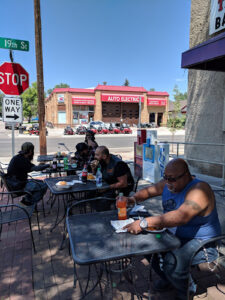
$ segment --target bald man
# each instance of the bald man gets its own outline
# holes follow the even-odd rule
[[[102,146],[98,146],[95,152],[95,161],[91,162],[92,171],[95,175],[98,164],[99,165],[100,163],[102,175],[103,180],[109,184],[109,189],[103,194],[109,198],[116,198],[116,190],[118,190],[126,196],[133,190],[134,182],[130,169],[127,164],[115,155],[109,153],[108,147]],[[110,209],[110,202],[105,201],[105,203],[101,202],[101,210],[106,210]]]
[[[171,284],[176,288],[177,294],[177,299],[187,299],[187,293],[189,272],[188,268],[191,257],[201,240],[206,240],[222,234],[218,218],[215,199],[213,191],[207,183],[199,180],[191,175],[187,163],[182,159],[174,159],[167,164],[164,174],[163,179],[154,185],[139,191],[134,196],[126,198],[129,204],[143,201],[151,197],[162,195],[162,204],[164,212],[161,216],[148,217],[134,222],[126,227],[128,231],[133,234],[137,234],[148,227],[167,228],[175,234],[181,240],[181,247],[174,251],[164,254],[163,265],[162,271],[159,267],[158,257],[154,260],[153,265],[154,269],[160,275],[161,280],[155,284],[155,290],[162,291],[168,289]],[[193,260],[193,265],[208,261],[207,256],[209,263],[217,258],[216,244],[212,244],[204,251],[199,251]],[[191,278],[191,290],[194,294],[196,290],[196,286]]]

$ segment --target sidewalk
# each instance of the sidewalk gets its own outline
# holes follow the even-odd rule
[[[73,287],[73,260],[69,255],[67,247],[60,251],[59,247],[62,236],[63,226],[62,222],[51,234],[50,230],[55,219],[57,207],[56,204],[48,215],[44,218],[41,212],[40,217],[41,235],[39,235],[36,223],[36,215],[33,216],[32,221],[37,254],[33,253],[28,225],[25,221],[9,225],[4,225],[2,235],[0,254],[0,300],[25,299],[46,300],[58,299],[62,300],[67,299],[80,299],[81,295],[79,286]],[[221,268],[212,273],[207,269],[207,265],[203,265],[203,275],[200,279],[199,292],[201,299],[210,300],[225,300],[225,295],[219,292],[215,285],[220,277],[223,284],[219,284],[219,288],[225,292],[225,269]],[[147,299],[149,286],[152,287],[152,283],[148,281],[149,267],[147,260],[142,257],[135,260],[135,283],[139,292],[143,294],[143,299]],[[132,286],[125,281],[119,282],[117,276],[113,276],[114,288],[114,300],[132,299],[130,293]],[[216,193],[218,211],[223,230],[225,229],[224,200],[224,196]],[[151,290],[151,300],[173,300],[174,290],[166,293],[156,293]],[[157,214],[161,212],[161,202],[157,199],[151,199],[152,213]],[[84,299],[100,299],[99,287],[95,291]],[[85,280],[87,276],[87,267],[79,267],[79,276]],[[49,199],[49,191],[45,197],[45,210],[49,211],[49,206],[46,201]],[[139,189],[150,183],[140,180]],[[207,179],[208,183],[214,182],[215,179],[208,176]],[[104,299],[110,299],[107,296],[109,292],[106,287]],[[60,210],[61,216],[63,212],[63,205],[61,205]],[[153,273],[153,281],[158,277]],[[208,296],[205,294],[208,287]],[[195,300],[200,299],[196,295]],[[93,272],[91,276],[96,276]],[[138,299],[135,295],[133,299]]]

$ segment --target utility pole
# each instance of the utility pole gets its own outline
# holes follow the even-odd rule
[[[42,45],[42,40],[41,21],[40,4],[40,0],[34,0],[34,8],[35,30],[35,41],[36,59],[37,81],[38,103],[39,126],[40,133],[39,138],[40,151],[40,155],[46,155],[47,153],[46,133],[45,124],[45,107],[44,90],[43,69]]]
[[[139,115],[138,128],[141,128],[141,96],[139,96]]]

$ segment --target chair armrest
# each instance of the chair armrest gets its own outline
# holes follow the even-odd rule
[[[0,212],[1,214],[1,210],[2,208],[15,207],[18,209],[22,210],[27,216],[29,219],[29,214],[26,208],[21,206],[17,204],[2,204],[4,205],[0,205]],[[33,206],[28,206],[34,208],[35,204],[31,205]]]

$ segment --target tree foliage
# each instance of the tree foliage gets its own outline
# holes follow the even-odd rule
[[[65,83],[62,83],[55,85],[54,88],[50,89],[47,90],[47,94],[50,95],[55,88],[67,88],[71,87],[67,84]]]
[[[173,91],[174,94],[173,94],[175,101],[178,100],[186,100],[187,98],[187,92],[183,93],[179,91],[178,85],[175,85]]]
[[[38,99],[37,86],[37,82],[33,82],[31,87],[30,87],[22,94],[23,104],[23,113],[24,117],[28,119],[28,122],[30,122],[32,117],[33,117],[37,116],[38,112]]]
[[[150,88],[149,91],[155,91],[155,88]]]
[[[122,85],[126,86],[129,86],[130,84],[127,78],[126,77],[124,84]]]
[[[103,85],[107,85],[107,82],[105,81],[103,81]]]

